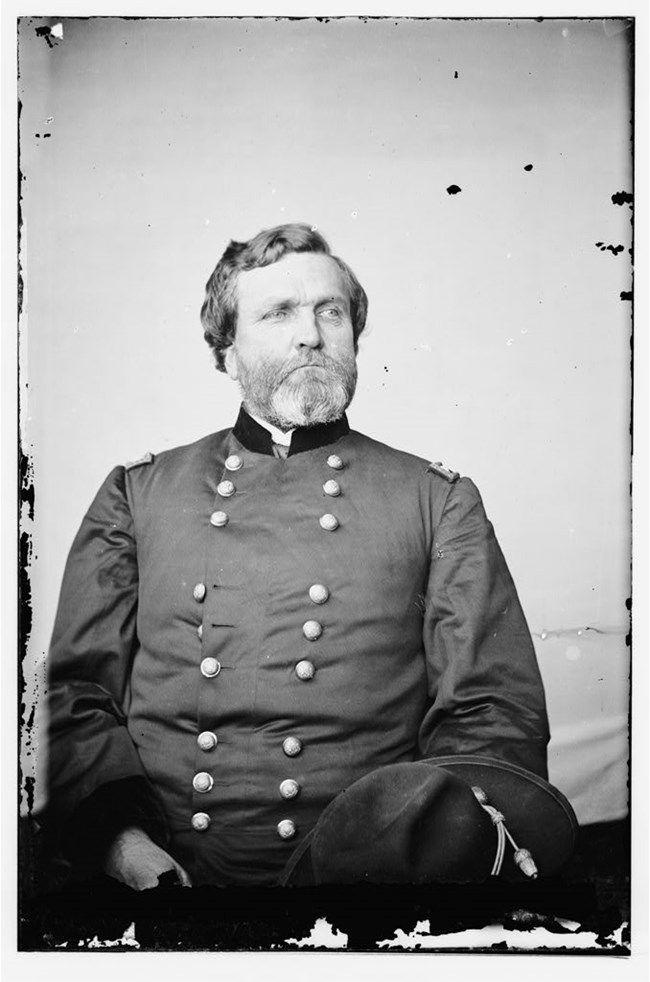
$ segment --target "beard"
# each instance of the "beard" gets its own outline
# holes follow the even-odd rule
[[[255,365],[238,360],[238,380],[246,410],[284,431],[299,427],[309,427],[338,420],[352,400],[355,391],[357,378],[356,358],[352,352],[341,358],[335,358],[316,352],[311,352],[291,362],[278,363],[268,359],[258,361]]]

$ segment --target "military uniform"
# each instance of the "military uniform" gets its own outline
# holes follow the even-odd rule
[[[110,838],[124,823],[139,823],[187,869],[194,883],[270,884],[331,799],[359,778],[382,765],[447,754],[483,754],[513,762],[545,776],[548,733],[543,690],[528,629],[511,578],[476,489],[472,482],[350,430],[346,421],[295,432],[287,459],[273,456],[270,434],[242,410],[235,427],[110,473],[84,519],[68,560],[50,655],[50,790],[53,812],[75,840]]]

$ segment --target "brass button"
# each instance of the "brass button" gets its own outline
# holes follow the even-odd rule
[[[296,756],[301,752],[302,744],[298,738],[290,736],[283,741],[282,747],[284,754],[290,757]]]
[[[322,625],[318,622],[314,620],[309,620],[303,624],[303,633],[306,639],[310,641],[315,641],[322,635],[323,631]]]
[[[203,626],[202,624],[197,627],[197,634],[199,639],[201,640],[203,635]]]
[[[224,527],[228,522],[228,516],[225,512],[221,511],[216,511],[210,515],[210,522],[213,526],[218,527]]]
[[[191,823],[193,830],[199,832],[203,832],[208,829],[210,822],[210,817],[207,813],[197,812],[192,816]]]
[[[309,596],[312,602],[319,605],[326,603],[329,598],[329,590],[323,584],[313,584],[309,590]]]
[[[202,731],[197,737],[197,742],[200,749],[206,752],[210,751],[216,747],[218,740],[217,735],[211,731]]]
[[[299,791],[299,783],[293,779],[286,779],[281,782],[279,789],[281,797],[288,800],[296,797]]]
[[[323,490],[325,493],[327,495],[335,497],[341,495],[341,488],[337,481],[333,480],[327,480],[323,485]]]
[[[204,600],[207,591],[205,583],[199,583],[194,586],[193,591],[193,597],[195,601],[200,602]]]
[[[225,465],[226,469],[232,472],[237,471],[243,466],[243,461],[241,457],[237,454],[233,454],[228,457],[225,461]]]
[[[200,670],[203,675],[208,678],[216,677],[219,673],[221,669],[221,665],[217,659],[213,657],[205,657],[200,664]]]
[[[198,772],[193,779],[193,786],[195,791],[201,793],[205,793],[211,790],[214,784],[214,781],[211,775],[206,772]]]
[[[331,454],[327,459],[327,463],[332,469],[339,470],[343,469],[344,464],[340,456],[336,454]]]
[[[289,819],[284,819],[279,822],[277,826],[277,831],[279,836],[284,839],[290,839],[294,837],[296,833],[296,827],[294,822]]]
[[[325,530],[332,531],[336,530],[339,526],[339,521],[334,515],[330,514],[326,514],[321,517],[319,521],[321,526]]]
[[[302,660],[295,665],[295,672],[298,678],[303,681],[309,681],[315,676],[315,667],[309,660]]]
[[[228,497],[232,496],[235,492],[235,487],[233,483],[229,480],[223,480],[217,487],[217,491],[220,496],[224,497]]]

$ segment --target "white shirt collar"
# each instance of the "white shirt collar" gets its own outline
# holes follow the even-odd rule
[[[273,442],[281,446],[290,447],[292,435],[295,430],[291,429],[285,433],[265,420],[249,412],[250,416],[271,434]]]

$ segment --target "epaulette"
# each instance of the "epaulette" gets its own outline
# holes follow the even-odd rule
[[[441,462],[429,463],[427,470],[438,475],[446,480],[450,483],[453,483],[460,479],[460,474],[447,468]]]
[[[151,452],[147,452],[144,456],[134,461],[127,462],[124,466],[126,470],[130,470],[136,467],[147,464],[151,464],[153,462],[154,456]]]

